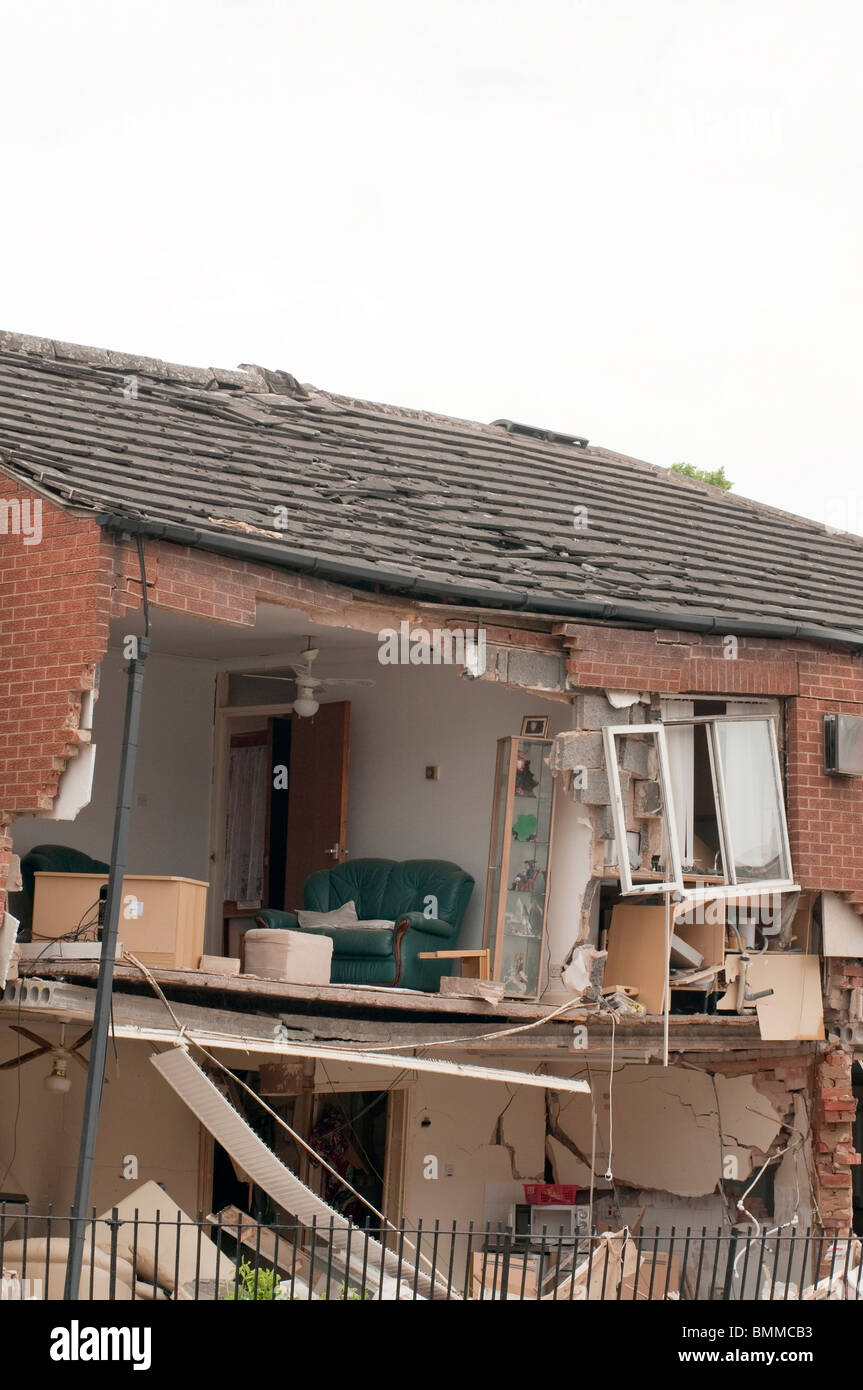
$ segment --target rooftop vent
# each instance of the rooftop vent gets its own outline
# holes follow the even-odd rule
[[[581,447],[587,447],[589,440],[585,438],[557,432],[519,423],[508,419],[498,419],[491,422],[495,426],[499,426],[511,433],[530,437],[552,443]]]

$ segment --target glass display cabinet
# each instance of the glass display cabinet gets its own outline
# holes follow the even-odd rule
[[[498,740],[489,860],[485,902],[484,946],[490,950],[491,978],[503,981],[507,997],[537,998],[541,988],[556,781],[545,761],[552,740],[514,735]]]

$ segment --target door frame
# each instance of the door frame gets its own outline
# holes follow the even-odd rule
[[[225,834],[227,822],[231,726],[233,720],[260,717],[265,724],[269,718],[289,716],[293,710],[293,702],[286,702],[247,706],[227,706],[222,701],[227,695],[227,673],[221,673],[217,680],[213,739],[211,805],[208,856],[210,878],[209,883],[206,936],[206,953],[219,955],[223,954],[223,911]]]

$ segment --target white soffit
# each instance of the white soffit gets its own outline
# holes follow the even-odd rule
[[[853,908],[836,893],[825,891],[822,896],[822,917],[823,949],[822,954],[826,957],[844,957],[859,958],[863,957],[863,921]]]
[[[278,1159],[192,1059],[184,1047],[176,1046],[168,1051],[151,1057],[152,1064],[240,1168],[280,1206],[304,1225],[311,1226],[313,1221],[323,1238],[351,1264],[350,1243],[354,1239],[356,1258],[366,1259],[365,1248],[367,1238],[368,1249],[366,1278],[388,1283],[388,1295],[398,1297],[398,1285],[416,1286],[426,1298],[433,1294],[433,1281],[369,1236],[358,1242],[356,1226],[315,1194]]]

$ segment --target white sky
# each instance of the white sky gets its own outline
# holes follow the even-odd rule
[[[863,9],[858,0],[164,0],[134,5],[85,0],[6,1],[0,10],[2,327],[201,365],[259,362],[331,390],[488,421],[501,416],[575,433],[658,464],[724,465],[738,492],[863,533],[863,416],[859,385],[863,224],[861,52]]]

